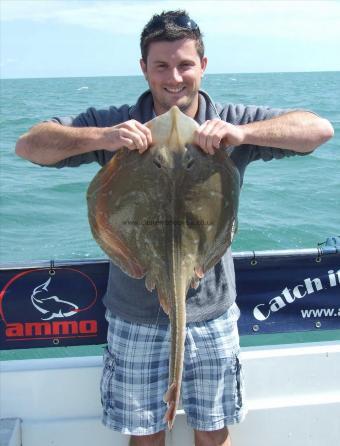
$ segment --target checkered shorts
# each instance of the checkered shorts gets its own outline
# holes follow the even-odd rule
[[[170,345],[170,325],[159,325],[131,323],[114,316],[107,311],[106,316],[109,323],[108,336],[108,345],[104,354],[104,367],[101,382],[101,394],[103,409],[103,424],[124,434],[137,435],[147,435],[166,429],[166,423],[162,422],[166,411],[166,405],[162,400],[168,386],[168,380]],[[182,406],[186,414],[188,422],[194,429],[208,431],[221,429],[225,426],[242,421],[245,415],[243,403],[243,382],[241,366],[238,356],[239,352],[239,339],[237,323],[240,311],[235,303],[225,314],[213,320],[187,324],[183,376],[181,392]]]

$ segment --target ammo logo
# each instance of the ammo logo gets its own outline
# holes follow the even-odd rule
[[[3,323],[3,336],[5,341],[21,341],[50,340],[56,345],[64,338],[95,337],[98,333],[98,327],[97,320],[87,318],[87,312],[96,302],[98,298],[98,292],[95,284],[91,278],[83,272],[74,268],[66,267],[56,267],[52,269],[46,268],[27,270],[19,272],[9,279],[0,292],[0,317]]]

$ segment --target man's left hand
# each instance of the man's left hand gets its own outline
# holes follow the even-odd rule
[[[216,150],[222,147],[235,146],[241,145],[244,140],[244,133],[241,126],[233,125],[222,120],[218,119],[206,120],[196,131],[195,134],[194,143],[200,147],[205,153],[213,155]]]

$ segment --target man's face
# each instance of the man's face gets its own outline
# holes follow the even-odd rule
[[[157,115],[164,113],[170,109],[173,105],[177,105],[183,112],[192,117],[196,114],[198,106],[198,89],[199,91],[202,76],[207,64],[207,57],[201,60],[197,52],[194,39],[182,39],[171,42],[165,41],[153,42],[150,44],[146,64],[142,59],[140,62],[142,70],[147,80],[154,99],[154,107]]]

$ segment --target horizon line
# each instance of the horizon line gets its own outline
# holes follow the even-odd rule
[[[86,75],[64,76],[47,76],[35,77],[31,76],[25,77],[1,77],[0,75],[0,80],[28,80],[54,79],[66,79],[89,78],[117,77],[138,77],[145,78],[142,74],[123,74],[119,75]],[[340,70],[317,70],[301,71],[272,71],[264,72],[266,71],[256,72],[251,71],[247,72],[223,72],[205,73],[205,76],[216,75],[222,75],[226,74],[231,75],[257,74],[295,74],[318,73],[335,73],[340,72]]]

